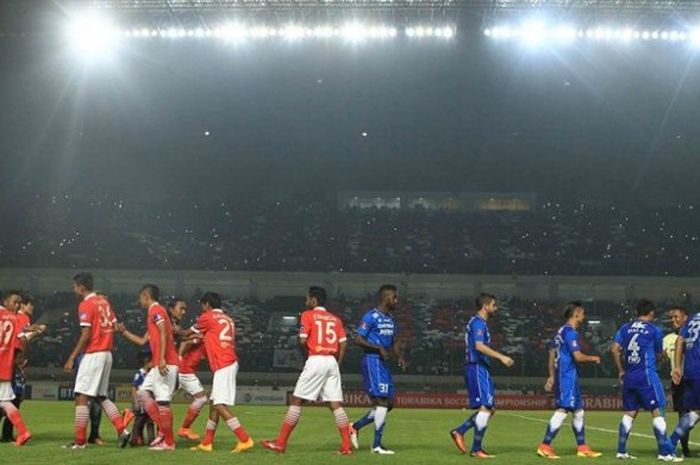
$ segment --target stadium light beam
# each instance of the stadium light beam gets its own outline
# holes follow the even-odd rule
[[[66,27],[66,36],[72,49],[82,57],[91,59],[97,57],[105,55],[116,46],[120,36],[123,36],[111,21],[105,16],[92,12],[73,15]],[[135,30],[130,32],[135,35],[140,32]]]

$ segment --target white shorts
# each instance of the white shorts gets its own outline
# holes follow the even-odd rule
[[[153,396],[156,402],[170,402],[177,385],[178,373],[178,365],[167,365],[168,371],[166,376],[161,375],[157,367],[151,368],[147,374],[139,390],[149,391],[153,393]]]
[[[100,352],[88,353],[84,355],[79,365],[76,377],[74,392],[76,394],[82,394],[91,397],[106,397],[108,394],[109,381],[112,365],[112,351],[102,351]]]
[[[0,381],[0,401],[11,401],[15,399],[14,391],[12,388],[12,383],[9,381]]]
[[[297,382],[293,395],[298,398],[311,401],[336,402],[342,402],[343,398],[340,373],[337,361],[335,357],[326,355],[317,355],[308,357],[303,370]]]
[[[204,391],[204,388],[196,374],[182,374],[178,374],[179,387],[189,395],[193,396]]]
[[[233,364],[215,371],[213,375],[213,379],[211,395],[211,400],[213,405],[224,405],[231,406],[235,405],[236,391],[236,379],[239,367],[238,362],[233,363]]]

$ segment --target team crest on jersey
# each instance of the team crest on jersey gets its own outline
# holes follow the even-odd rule
[[[162,316],[160,314],[156,314],[154,317],[154,322],[157,323],[161,322],[162,320]]]
[[[80,319],[85,319],[87,318],[87,314],[85,312],[81,312],[80,315]]]

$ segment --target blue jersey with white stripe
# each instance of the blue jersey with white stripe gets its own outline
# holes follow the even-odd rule
[[[663,348],[662,344],[663,334],[659,328],[648,322],[638,320],[622,325],[613,340],[622,347],[621,354],[625,371],[624,381],[626,386],[637,385],[648,385],[653,374],[656,374],[656,355],[662,352]]]
[[[556,363],[557,377],[560,382],[574,380],[578,379],[578,365],[574,357],[574,353],[580,351],[580,347],[578,333],[571,325],[567,323],[559,329],[554,339],[554,344]]]
[[[356,332],[371,344],[378,345],[390,351],[394,343],[397,331],[397,326],[395,321],[391,315],[382,313],[382,312],[375,308],[365,313]]]
[[[684,359],[683,374],[684,378],[696,380],[700,378],[700,345],[699,341],[700,335],[700,313],[696,313],[693,317],[689,319],[681,330],[679,336],[683,338],[685,347],[684,354]]]
[[[490,362],[489,357],[482,353],[476,350],[476,345],[478,341],[490,347],[491,338],[487,323],[481,316],[477,314],[472,317],[468,322],[465,329],[466,362],[470,364],[478,364],[488,366]]]

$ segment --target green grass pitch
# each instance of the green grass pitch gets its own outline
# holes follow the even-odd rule
[[[178,450],[172,453],[152,452],[144,448],[116,449],[116,436],[108,420],[103,415],[102,434],[108,445],[80,451],[65,450],[60,447],[72,440],[73,422],[73,405],[69,402],[27,401],[22,406],[23,417],[35,436],[25,447],[17,448],[8,444],[0,444],[0,464],[107,464],[114,465],[141,464],[152,465],[182,463],[190,465],[205,464],[283,464],[298,465],[355,464],[427,464],[446,465],[481,461],[458,453],[447,432],[462,421],[469,412],[456,410],[394,410],[389,415],[384,438],[385,444],[396,451],[396,456],[374,456],[368,452],[372,433],[371,426],[362,430],[360,438],[362,449],[347,457],[332,455],[340,443],[332,416],[326,408],[310,407],[305,409],[284,455],[277,455],[258,447],[246,454],[234,455],[229,453],[236,440],[224,425],[219,426],[214,452],[210,454],[190,452],[188,441],[178,440]],[[550,412],[519,412],[499,411],[491,420],[484,444],[485,449],[497,456],[485,462],[524,465],[548,462],[536,456],[535,449],[542,437]],[[601,459],[578,459],[574,453],[574,441],[569,422],[563,427],[553,445],[562,458],[558,463],[579,463],[592,460],[599,464],[620,463],[614,459],[620,414],[616,412],[587,412],[586,417],[588,443],[605,454]],[[254,440],[275,438],[286,407],[237,406],[235,411]],[[629,442],[629,452],[639,457],[638,462],[656,462],[656,452],[649,414],[640,414]],[[186,406],[175,406],[175,425],[182,419]],[[363,414],[364,409],[347,409],[352,420]],[[196,431],[202,432],[205,412],[195,424]],[[669,430],[676,425],[676,417],[673,413],[669,418]]]

